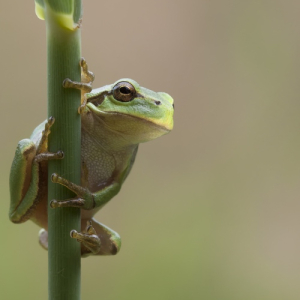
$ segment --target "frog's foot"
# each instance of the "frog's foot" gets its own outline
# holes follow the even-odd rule
[[[93,227],[92,225],[92,221],[87,221],[86,229],[81,233],[76,232],[78,231],[73,230],[69,233],[71,237],[78,240],[81,244],[81,256],[85,257],[91,254],[98,255],[115,255],[119,252],[121,245],[121,241],[120,236],[116,232],[104,225],[100,223],[93,219]],[[48,250],[48,232],[44,229],[39,230],[39,244],[46,250]],[[82,229],[84,226],[82,223]]]
[[[51,208],[64,207],[77,207],[85,209],[93,209],[96,205],[94,197],[92,193],[87,189],[75,184],[71,182],[66,179],[59,176],[55,173],[53,173],[51,177],[52,182],[60,184],[66,187],[70,190],[74,192],[78,196],[75,198],[73,198],[62,201],[53,200],[49,203]]]
[[[51,152],[48,152],[48,137],[51,131],[52,130],[50,130],[55,121],[55,117],[50,117],[45,124],[45,129],[43,130],[41,139],[37,148],[35,159],[36,162],[40,162],[45,160],[56,159],[62,159],[64,156],[63,152],[59,151],[55,153]]]
[[[72,230],[70,233],[70,237],[77,239],[78,242],[81,242],[82,246],[83,246],[88,249],[87,250],[93,254],[98,254],[100,250],[101,246],[101,242],[99,236],[98,236],[96,231],[92,225],[92,221],[87,221],[87,226],[85,232],[81,233],[77,232],[76,230]]]
[[[87,103],[87,98],[85,94],[91,92],[92,90],[92,84],[95,78],[93,73],[88,70],[88,66],[85,59],[81,58],[80,62],[81,70],[82,70],[81,75],[81,82],[77,82],[73,81],[68,78],[66,78],[63,82],[63,87],[68,88],[73,88],[81,90],[82,94],[81,99],[81,105],[78,110],[80,114],[84,109]]]

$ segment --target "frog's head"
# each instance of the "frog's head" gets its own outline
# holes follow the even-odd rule
[[[87,94],[88,102],[87,107],[105,128],[123,135],[133,143],[138,143],[151,140],[169,132],[173,127],[173,122],[174,102],[171,96],[162,92],[157,93],[142,87],[136,81],[129,79],[121,79],[114,83],[92,91],[91,93]]]

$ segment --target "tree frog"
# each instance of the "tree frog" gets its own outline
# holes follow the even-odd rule
[[[47,159],[63,159],[63,152],[52,153],[48,152],[48,136],[55,119],[51,117],[36,128],[29,139],[24,139],[19,142],[16,150],[10,173],[10,196],[11,194],[9,217],[12,222],[21,223],[30,219],[42,228],[39,235],[39,242],[46,250],[48,246],[47,219],[47,209],[57,209],[61,207],[81,207],[81,232],[72,230],[70,235],[81,243],[81,253],[84,257],[90,254],[101,255],[115,255],[120,249],[121,243],[120,236],[116,232],[95,220],[92,216],[119,192],[134,163],[139,143],[150,141],[171,131],[173,127],[173,118],[174,106],[172,96],[162,92],[157,93],[142,87],[132,79],[121,79],[112,84],[92,90],[93,73],[89,71],[85,59],[80,59],[82,82],[74,82],[67,78],[62,85],[67,88],[76,88],[82,91],[82,103],[79,109],[81,117],[81,186],[77,185],[56,174],[52,174],[51,180],[55,183],[63,185],[75,193],[77,197],[62,201],[52,200],[48,208],[47,197]]]

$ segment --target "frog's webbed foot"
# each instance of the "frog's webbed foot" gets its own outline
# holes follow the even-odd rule
[[[73,238],[77,239],[77,241],[81,243],[88,251],[86,252],[90,252],[94,254],[98,254],[101,248],[101,242],[99,236],[98,236],[96,231],[92,225],[92,221],[87,221],[87,226],[85,232],[80,233],[75,230],[70,231],[70,236]]]
[[[40,162],[45,160],[56,159],[62,159],[64,155],[62,151],[59,151],[55,153],[51,152],[48,152],[48,137],[51,131],[52,130],[50,130],[55,121],[55,117],[51,117],[46,121],[45,125],[45,129],[43,130],[41,139],[37,148],[35,159],[36,162]]]
[[[81,82],[77,82],[70,80],[72,79],[66,78],[63,82],[63,87],[68,88],[73,88],[81,90],[81,105],[78,110],[79,114],[83,111],[85,107],[87,102],[87,98],[85,94],[91,92],[92,90],[92,84],[94,80],[95,76],[92,72],[88,70],[88,66],[85,59],[81,58],[80,62],[81,70]]]
[[[99,253],[101,245],[101,242],[99,236],[98,236],[96,231],[92,225],[92,221],[88,221],[87,224],[85,231],[81,233],[77,232],[76,230],[72,230],[70,233],[71,238],[77,239],[78,242],[81,242],[82,246],[82,250],[80,251],[84,254],[88,253],[97,254]],[[39,232],[39,244],[46,250],[48,250],[48,233],[45,229],[41,229]]]
[[[64,207],[77,207],[85,209],[93,209],[95,206],[95,202],[93,194],[87,189],[78,185],[75,184],[64,178],[59,176],[55,173],[53,173],[51,177],[52,182],[61,184],[62,185],[66,187],[70,190],[74,192],[77,196],[76,198],[73,198],[62,201],[53,200],[49,203],[51,208]]]
[[[83,232],[77,232],[76,230],[72,230],[70,233],[71,238],[77,239],[77,241],[81,243],[81,256],[85,257],[91,254],[98,255],[115,255],[119,252],[121,245],[121,241],[120,236],[116,232],[104,225],[100,223],[93,219],[93,224],[91,220],[87,221],[87,225],[85,229],[83,229],[85,224],[84,221],[81,225]],[[39,230],[39,244],[46,250],[48,250],[48,232],[44,229]]]

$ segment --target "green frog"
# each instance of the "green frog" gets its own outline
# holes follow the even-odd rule
[[[76,88],[82,91],[82,103],[79,109],[81,116],[81,186],[77,185],[56,174],[52,174],[51,178],[52,182],[63,185],[75,193],[77,197],[61,201],[51,200],[49,209],[58,209],[62,207],[81,207],[81,232],[72,230],[70,235],[81,243],[81,253],[84,257],[90,254],[101,255],[114,255],[120,250],[121,244],[120,236],[116,232],[95,220],[93,216],[109,201],[119,192],[133,165],[138,149],[139,143],[150,141],[171,131],[173,127],[174,102],[171,96],[162,92],[157,93],[142,87],[135,81],[131,79],[121,79],[112,84],[92,90],[93,73],[89,71],[85,60],[81,58],[82,82],[75,82],[67,78],[62,85],[66,88]],[[39,242],[46,250],[48,246],[47,164],[48,159],[63,159],[63,152],[52,153],[48,152],[48,136],[55,119],[51,117],[35,128],[30,138],[19,141],[10,172],[10,196],[11,194],[9,217],[13,223],[22,223],[29,219],[41,227],[39,235]]]

